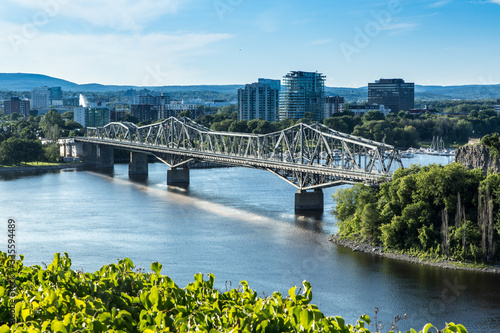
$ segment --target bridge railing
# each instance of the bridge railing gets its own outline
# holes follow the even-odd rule
[[[158,123],[141,127],[129,122],[111,123],[103,127],[87,128],[87,137],[102,140],[109,140],[179,150],[193,151],[242,158],[271,161],[281,163],[313,166],[319,168],[336,168],[366,173],[390,175],[390,170],[393,163],[397,163],[401,166],[400,154],[393,146],[335,131],[321,124],[308,125],[304,124],[298,124],[282,131],[262,135],[245,133],[215,132],[186,118],[178,119],[173,117]]]

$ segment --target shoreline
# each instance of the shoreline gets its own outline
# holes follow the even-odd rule
[[[459,264],[468,265],[458,261],[448,260],[431,261],[426,259],[422,259],[408,254],[403,254],[392,252],[385,252],[385,249],[381,246],[377,246],[345,239],[341,239],[336,233],[328,238],[329,241],[335,244],[349,249],[355,252],[359,252],[368,253],[382,257],[403,261],[411,263],[454,270],[463,270],[476,272],[495,273],[500,273],[500,267],[490,266],[482,268],[463,266],[458,266]]]
[[[51,165],[31,166],[9,167],[0,167],[0,174],[18,173],[31,172],[43,172],[60,170],[65,169],[79,169],[84,168],[88,166],[85,162],[74,163],[57,165]]]

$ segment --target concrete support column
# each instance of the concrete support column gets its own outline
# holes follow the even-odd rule
[[[324,208],[324,198],[322,189],[316,189],[312,192],[308,192],[304,190],[299,190],[295,195],[295,212],[323,212]]]
[[[175,168],[167,171],[167,185],[189,185],[190,180],[189,177],[189,169],[187,168]]]
[[[83,143],[82,146],[82,152],[81,156],[83,161],[88,164],[95,165],[97,162],[97,145],[89,143]]]
[[[112,147],[104,145],[98,145],[97,152],[97,168],[108,169],[112,169],[114,166],[114,150]]]
[[[129,176],[148,176],[148,155],[143,153],[134,152],[130,152],[129,174]]]

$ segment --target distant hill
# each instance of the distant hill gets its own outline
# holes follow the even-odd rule
[[[142,87],[126,85],[104,85],[96,83],[82,84],[78,84],[65,80],[39,74],[13,73],[0,73],[0,91],[30,91],[34,88],[43,86],[54,87],[61,87],[64,91],[87,92],[100,92],[121,91],[131,89],[142,89],[146,88],[152,90],[161,90],[166,92],[181,91],[193,92],[200,91],[213,91],[221,93],[237,93],[237,89],[245,85],[204,85],[182,86],[162,86]]]
[[[196,95],[197,92],[213,92],[221,94],[236,95],[238,89],[244,87],[244,85],[203,85],[181,86],[167,86],[143,87],[124,85],[105,85],[94,83],[84,84],[80,85],[69,81],[40,74],[14,73],[0,73],[0,91],[29,91],[36,87],[45,86],[53,87],[54,86],[61,87],[64,91],[85,92],[102,92],[121,91],[131,89],[147,89],[167,92],[188,92],[192,95]],[[420,100],[480,99],[496,99],[500,98],[500,84],[498,85],[475,85],[453,86],[427,86],[415,85],[415,99]],[[346,102],[363,102],[367,101],[367,86],[358,88],[326,87],[326,93],[329,95],[339,95],[345,97]]]

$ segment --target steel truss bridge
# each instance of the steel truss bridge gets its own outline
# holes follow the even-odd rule
[[[186,168],[201,162],[210,162],[233,166],[239,166],[267,170],[288,182],[300,190],[318,189],[342,184],[363,182],[367,184],[375,184],[392,179],[391,166],[402,167],[400,154],[393,146],[338,132],[318,123],[311,125],[301,123],[284,130],[264,135],[213,131],[187,118],[179,119],[172,117],[161,122],[141,127],[129,122],[114,122],[102,127],[88,127],[86,137],[77,140],[116,148],[154,155],[173,169]]]

